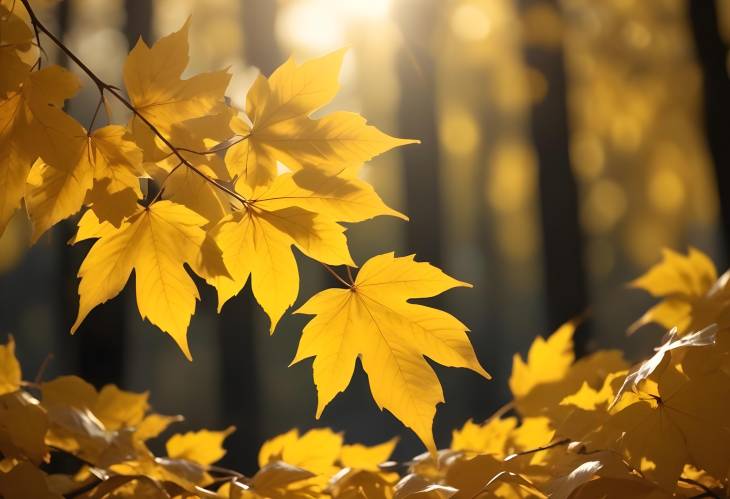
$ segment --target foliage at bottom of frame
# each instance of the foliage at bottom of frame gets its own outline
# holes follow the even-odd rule
[[[630,333],[653,321],[669,330],[651,357],[631,367],[619,351],[599,351],[576,360],[571,342],[577,321],[567,323],[546,339],[536,337],[525,359],[515,354],[509,385],[515,399],[483,423],[468,422],[454,433],[450,446],[434,454],[425,453],[403,464],[389,461],[398,439],[373,446],[344,443],[342,435],[323,427],[300,434],[296,429],[266,442],[259,451],[260,469],[252,478],[214,465],[224,456],[223,442],[233,429],[175,434],[165,441],[166,456],[155,456],[146,445],[182,418],[151,413],[147,393],[131,393],[108,384],[99,391],[76,376],[63,376],[48,382],[23,382],[12,338],[0,350],[0,495],[6,499],[113,498],[388,498],[401,499],[517,497],[593,498],[598,497],[726,497],[730,454],[730,272],[718,277],[711,260],[693,248],[685,255],[665,250],[663,260],[631,284],[661,299],[630,328]],[[74,474],[48,474],[47,465],[59,454],[72,455],[78,464]]]

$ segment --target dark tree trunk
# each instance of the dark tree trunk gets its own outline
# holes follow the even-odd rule
[[[403,0],[398,3],[397,17],[403,37],[403,44],[398,60],[398,74],[401,86],[399,113],[399,133],[401,137],[419,139],[422,144],[404,148],[400,150],[403,159],[406,202],[406,212],[411,219],[407,227],[408,249],[416,253],[418,259],[428,261],[438,266],[442,265],[441,238],[441,225],[442,221],[439,161],[439,150],[436,114],[435,62],[432,50],[432,38],[439,16],[441,0]]]
[[[567,83],[562,47],[548,47],[526,44],[524,50],[524,58],[528,66],[540,72],[547,81],[547,92],[543,99],[534,103],[531,109],[531,133],[539,164],[539,198],[544,258],[544,271],[548,325],[551,331],[566,321],[585,312],[588,303],[583,248],[583,235],[579,224],[578,211],[579,207],[577,185],[571,167],[569,153],[569,128],[566,98]],[[575,338],[576,354],[584,354],[589,332],[584,326]],[[523,12],[539,1],[521,0]],[[559,11],[558,2],[550,0],[549,4]]]
[[[281,63],[281,56],[275,36],[275,25],[277,9],[275,1],[267,0],[243,0],[243,22],[246,62],[260,69],[263,74],[267,76]]]
[[[727,65],[728,48],[719,31],[717,7],[715,1],[688,1],[688,13],[694,39],[697,60],[701,68],[703,77],[704,123],[707,141],[713,161],[719,195],[721,224],[725,248],[726,261],[730,261],[730,142],[728,138],[728,121],[730,117],[730,82]]]
[[[235,424],[238,428],[227,440],[228,452],[225,459],[225,464],[236,469],[254,471],[257,467],[257,451],[261,442],[260,427],[258,369],[255,348],[256,320],[258,313],[249,285],[240,294],[229,301],[223,309],[219,319],[219,330],[221,353],[221,372],[223,413],[226,420]],[[243,25],[246,63],[258,67],[267,77],[281,61],[275,37],[276,2],[268,0],[245,0],[242,4]]]
[[[125,33],[130,51],[136,44],[140,37],[150,46],[154,42],[152,32],[153,6],[153,2],[149,1],[129,0],[125,0],[125,8],[127,17],[125,27]]]
[[[73,342],[76,346],[77,374],[96,386],[111,383],[119,384],[123,382],[126,326],[126,292],[122,291],[119,296],[91,312],[76,333],[76,337]],[[89,243],[73,248],[66,243],[75,232],[75,224],[70,221],[64,221],[55,228],[55,239],[59,254],[59,283],[61,301],[59,307],[59,334],[67,336],[70,326],[75,319],[79,304],[77,272]],[[62,39],[69,27],[70,2],[62,2],[59,6],[59,31]],[[63,65],[67,65],[69,61],[64,58],[58,62]]]

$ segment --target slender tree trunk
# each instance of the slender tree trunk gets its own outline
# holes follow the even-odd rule
[[[544,271],[548,326],[552,331],[564,322],[585,312],[588,303],[583,248],[583,235],[579,224],[577,183],[571,168],[569,153],[569,127],[566,98],[567,86],[563,51],[561,47],[548,47],[526,44],[524,50],[524,57],[528,66],[540,72],[547,82],[547,92],[543,99],[534,103],[531,109],[531,133],[539,164],[539,189],[544,260]],[[588,338],[588,330],[584,327],[575,339],[576,353],[584,354]],[[521,0],[523,12],[543,0]],[[556,0],[550,0],[546,2],[559,12],[559,6]]]
[[[411,219],[407,226],[408,248],[417,254],[418,259],[428,261],[436,265],[442,265],[441,239],[442,225],[438,135],[436,113],[435,65],[431,35],[435,30],[442,0],[402,0],[398,3],[397,17],[403,37],[403,46],[399,55],[398,72],[401,85],[399,117],[399,134],[403,137],[419,139],[422,144],[400,150],[403,159],[406,202],[406,212]]]
[[[246,62],[250,65],[257,67],[267,76],[282,62],[279,48],[275,36],[275,25],[277,10],[277,2],[270,0],[243,0],[243,22]]]
[[[257,451],[261,442],[261,423],[259,409],[258,363],[255,349],[256,319],[258,313],[249,285],[241,293],[226,304],[219,318],[219,330],[221,353],[221,372],[223,413],[227,421],[233,422],[238,428],[227,440],[228,452],[225,459],[226,465],[239,469],[253,471],[257,466]],[[269,0],[245,0],[242,4],[242,10],[246,63],[257,67],[267,76],[281,62],[274,32],[276,14],[276,2]]]
[[[125,33],[128,43],[130,51],[136,44],[140,37],[149,45],[153,44],[152,21],[154,13],[152,1],[125,0],[125,8],[127,16],[125,27]]]
[[[74,341],[77,351],[76,357],[78,366],[76,372],[85,379],[97,386],[109,383],[122,383],[124,370],[126,323],[126,292],[122,291],[119,296],[90,313],[78,330]],[[61,304],[59,308],[60,320],[60,334],[65,336],[69,335],[69,328],[75,319],[79,301],[77,290],[78,286],[77,272],[83,258],[84,250],[68,246],[67,242],[77,229],[72,221],[64,221],[55,228],[55,239],[59,254],[59,281]],[[61,2],[59,6],[59,30],[62,39],[69,27],[70,2]],[[67,65],[68,61],[64,58],[58,62],[63,65]]]
[[[713,161],[719,196],[721,221],[721,228],[725,245],[726,260],[730,262],[730,142],[728,138],[728,120],[730,116],[730,81],[727,64],[728,46],[719,31],[717,7],[715,1],[687,1],[688,13],[693,35],[697,59],[702,71],[703,79],[704,123],[707,141]]]

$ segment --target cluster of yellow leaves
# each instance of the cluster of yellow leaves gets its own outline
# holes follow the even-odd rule
[[[723,277],[694,296],[693,307],[676,324],[695,324],[703,329],[691,332],[675,325],[652,357],[630,368],[618,351],[600,351],[576,361],[571,341],[578,321],[567,323],[546,339],[536,338],[525,359],[516,354],[509,384],[514,400],[483,423],[468,422],[454,432],[449,448],[422,454],[403,464],[390,461],[397,439],[373,446],[344,443],[343,436],[326,428],[288,432],[264,443],[259,452],[259,471],[251,477],[212,465],[224,455],[223,440],[233,430],[188,432],[167,438],[165,457],[155,457],[145,444],[182,418],[150,413],[147,394],[127,393],[110,384],[99,391],[72,375],[36,385],[23,383],[12,340],[0,352],[0,496],[10,499],[31,497],[144,498],[190,497],[232,499],[369,499],[576,498],[615,497],[628,498],[725,497],[730,488],[730,356],[728,327],[715,322],[707,324],[692,310],[716,311],[708,317],[723,316],[730,301],[717,298],[725,292],[727,278]],[[327,290],[305,304],[303,312],[318,314],[309,326],[298,355],[324,355],[324,368],[348,374],[334,385],[315,368],[321,404],[348,382],[354,360],[342,359],[348,369],[332,364],[341,331],[339,314],[352,314],[359,321],[376,322],[384,315],[383,341],[400,341],[386,328],[411,306],[406,298],[431,295],[460,282],[446,279],[430,266],[421,263],[421,282],[432,282],[432,289],[404,280],[380,281],[389,266],[407,265],[412,259],[395,259],[388,254],[364,265],[352,289]],[[672,253],[636,282],[645,289],[678,289],[682,283],[702,279],[706,268],[687,266],[704,255],[692,249],[688,256]],[[418,335],[422,353],[430,353],[429,325],[451,331],[453,344],[462,343],[463,328],[438,312],[422,310],[422,315],[408,312],[411,328],[397,327]],[[45,474],[44,466],[54,454],[62,452],[74,455],[83,463],[73,475]],[[454,350],[451,357],[435,356],[440,362],[482,370],[470,360],[472,353]],[[338,355],[361,355],[368,370],[367,347]],[[387,407],[382,394],[373,386],[374,398]],[[317,320],[327,320],[331,327],[323,328]],[[661,324],[671,319],[654,315]]]
[[[0,233],[19,206],[24,206],[32,224],[34,242],[59,221],[81,213],[73,243],[95,239],[79,269],[79,311],[70,332],[75,332],[93,309],[120,294],[134,272],[137,304],[140,315],[171,336],[188,359],[192,359],[186,332],[200,295],[190,270],[218,291],[218,311],[250,282],[252,293],[270,319],[270,333],[299,296],[299,278],[294,249],[326,266],[347,266],[348,277],[357,266],[350,253],[344,227],[382,215],[408,219],[385,204],[370,184],[357,176],[364,162],[393,148],[415,142],[388,136],[354,113],[340,112],[311,117],[336,96],[343,50],[300,64],[290,59],[268,77],[259,75],[246,95],[245,111],[229,106],[225,96],[231,75],[224,70],[181,77],[188,65],[189,19],[181,29],[149,46],[141,39],[128,55],[122,72],[127,99],[117,88],[105,84],[80,63],[100,89],[99,104],[87,128],[62,110],[81,86],[74,74],[55,65],[42,68],[34,46],[34,27],[47,32],[26,2],[0,0],[0,158]],[[414,430],[432,452],[436,451],[431,428],[437,404],[444,401],[440,383],[425,357],[448,366],[468,368],[487,378],[466,336],[467,327],[447,313],[407,301],[436,295],[457,286],[467,286],[428,264],[387,253],[370,259],[344,289],[322,291],[298,310],[316,316],[306,328],[294,362],[314,356],[314,379],[320,396],[317,417],[336,394],[347,388],[358,356],[368,374],[374,400]],[[110,98],[120,99],[133,114],[125,124],[108,124],[97,129]]]

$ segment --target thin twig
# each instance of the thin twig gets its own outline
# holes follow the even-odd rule
[[[112,95],[147,126],[180,160],[186,167],[217,188],[244,204],[248,204],[247,200],[237,192],[209,177],[185,158],[177,147],[172,144],[158,129],[123,96],[119,93],[118,88],[102,80],[72,51],[45,26],[38,18],[30,5],[29,0],[21,0],[29,15],[34,29],[42,32],[72,60],[96,85],[103,98],[104,90]]]
[[[515,405],[513,400],[505,404],[498,409],[481,424],[485,424],[494,420],[499,419],[503,416],[508,412],[513,409]]]
[[[554,448],[560,446],[569,444],[572,441],[568,438],[565,438],[543,446],[528,450],[515,453],[509,457],[521,456],[535,453]]]
[[[218,474],[228,477],[234,477],[248,482],[249,478],[243,474],[237,471],[223,467],[215,465],[208,465],[206,468],[207,471]]]
[[[346,266],[347,275],[351,285],[354,285],[354,279],[351,270],[350,266]]]
[[[104,102],[103,92],[100,96],[99,101],[97,105],[87,130],[87,134],[90,136],[95,122],[103,102]]]
[[[325,269],[331,274],[341,283],[345,286],[352,289],[352,285],[346,281],[341,277],[328,265],[320,262]]]
[[[76,489],[63,495],[64,498],[70,499],[78,497],[92,490],[102,483],[102,479],[96,478],[95,480]]]
[[[52,353],[49,353],[45,358],[40,366],[33,383],[36,385],[40,385],[41,382],[46,369],[48,365],[53,358],[54,357]]]
[[[167,181],[179,167],[184,163],[180,162],[175,166],[171,170],[166,176],[161,183],[157,192],[148,204],[149,205],[153,204],[162,194],[165,187],[165,184]]]
[[[717,494],[711,489],[700,482],[696,480],[689,478],[684,477],[680,477],[679,480],[681,482],[696,486],[704,491],[704,493],[693,497],[712,497],[718,499],[720,499],[721,496]]]
[[[205,151],[199,151],[182,147],[177,147],[178,151],[186,152],[199,155],[207,155],[214,154],[226,150],[235,145],[249,138],[249,134],[246,135],[237,137],[235,140],[226,141],[212,148]]]

